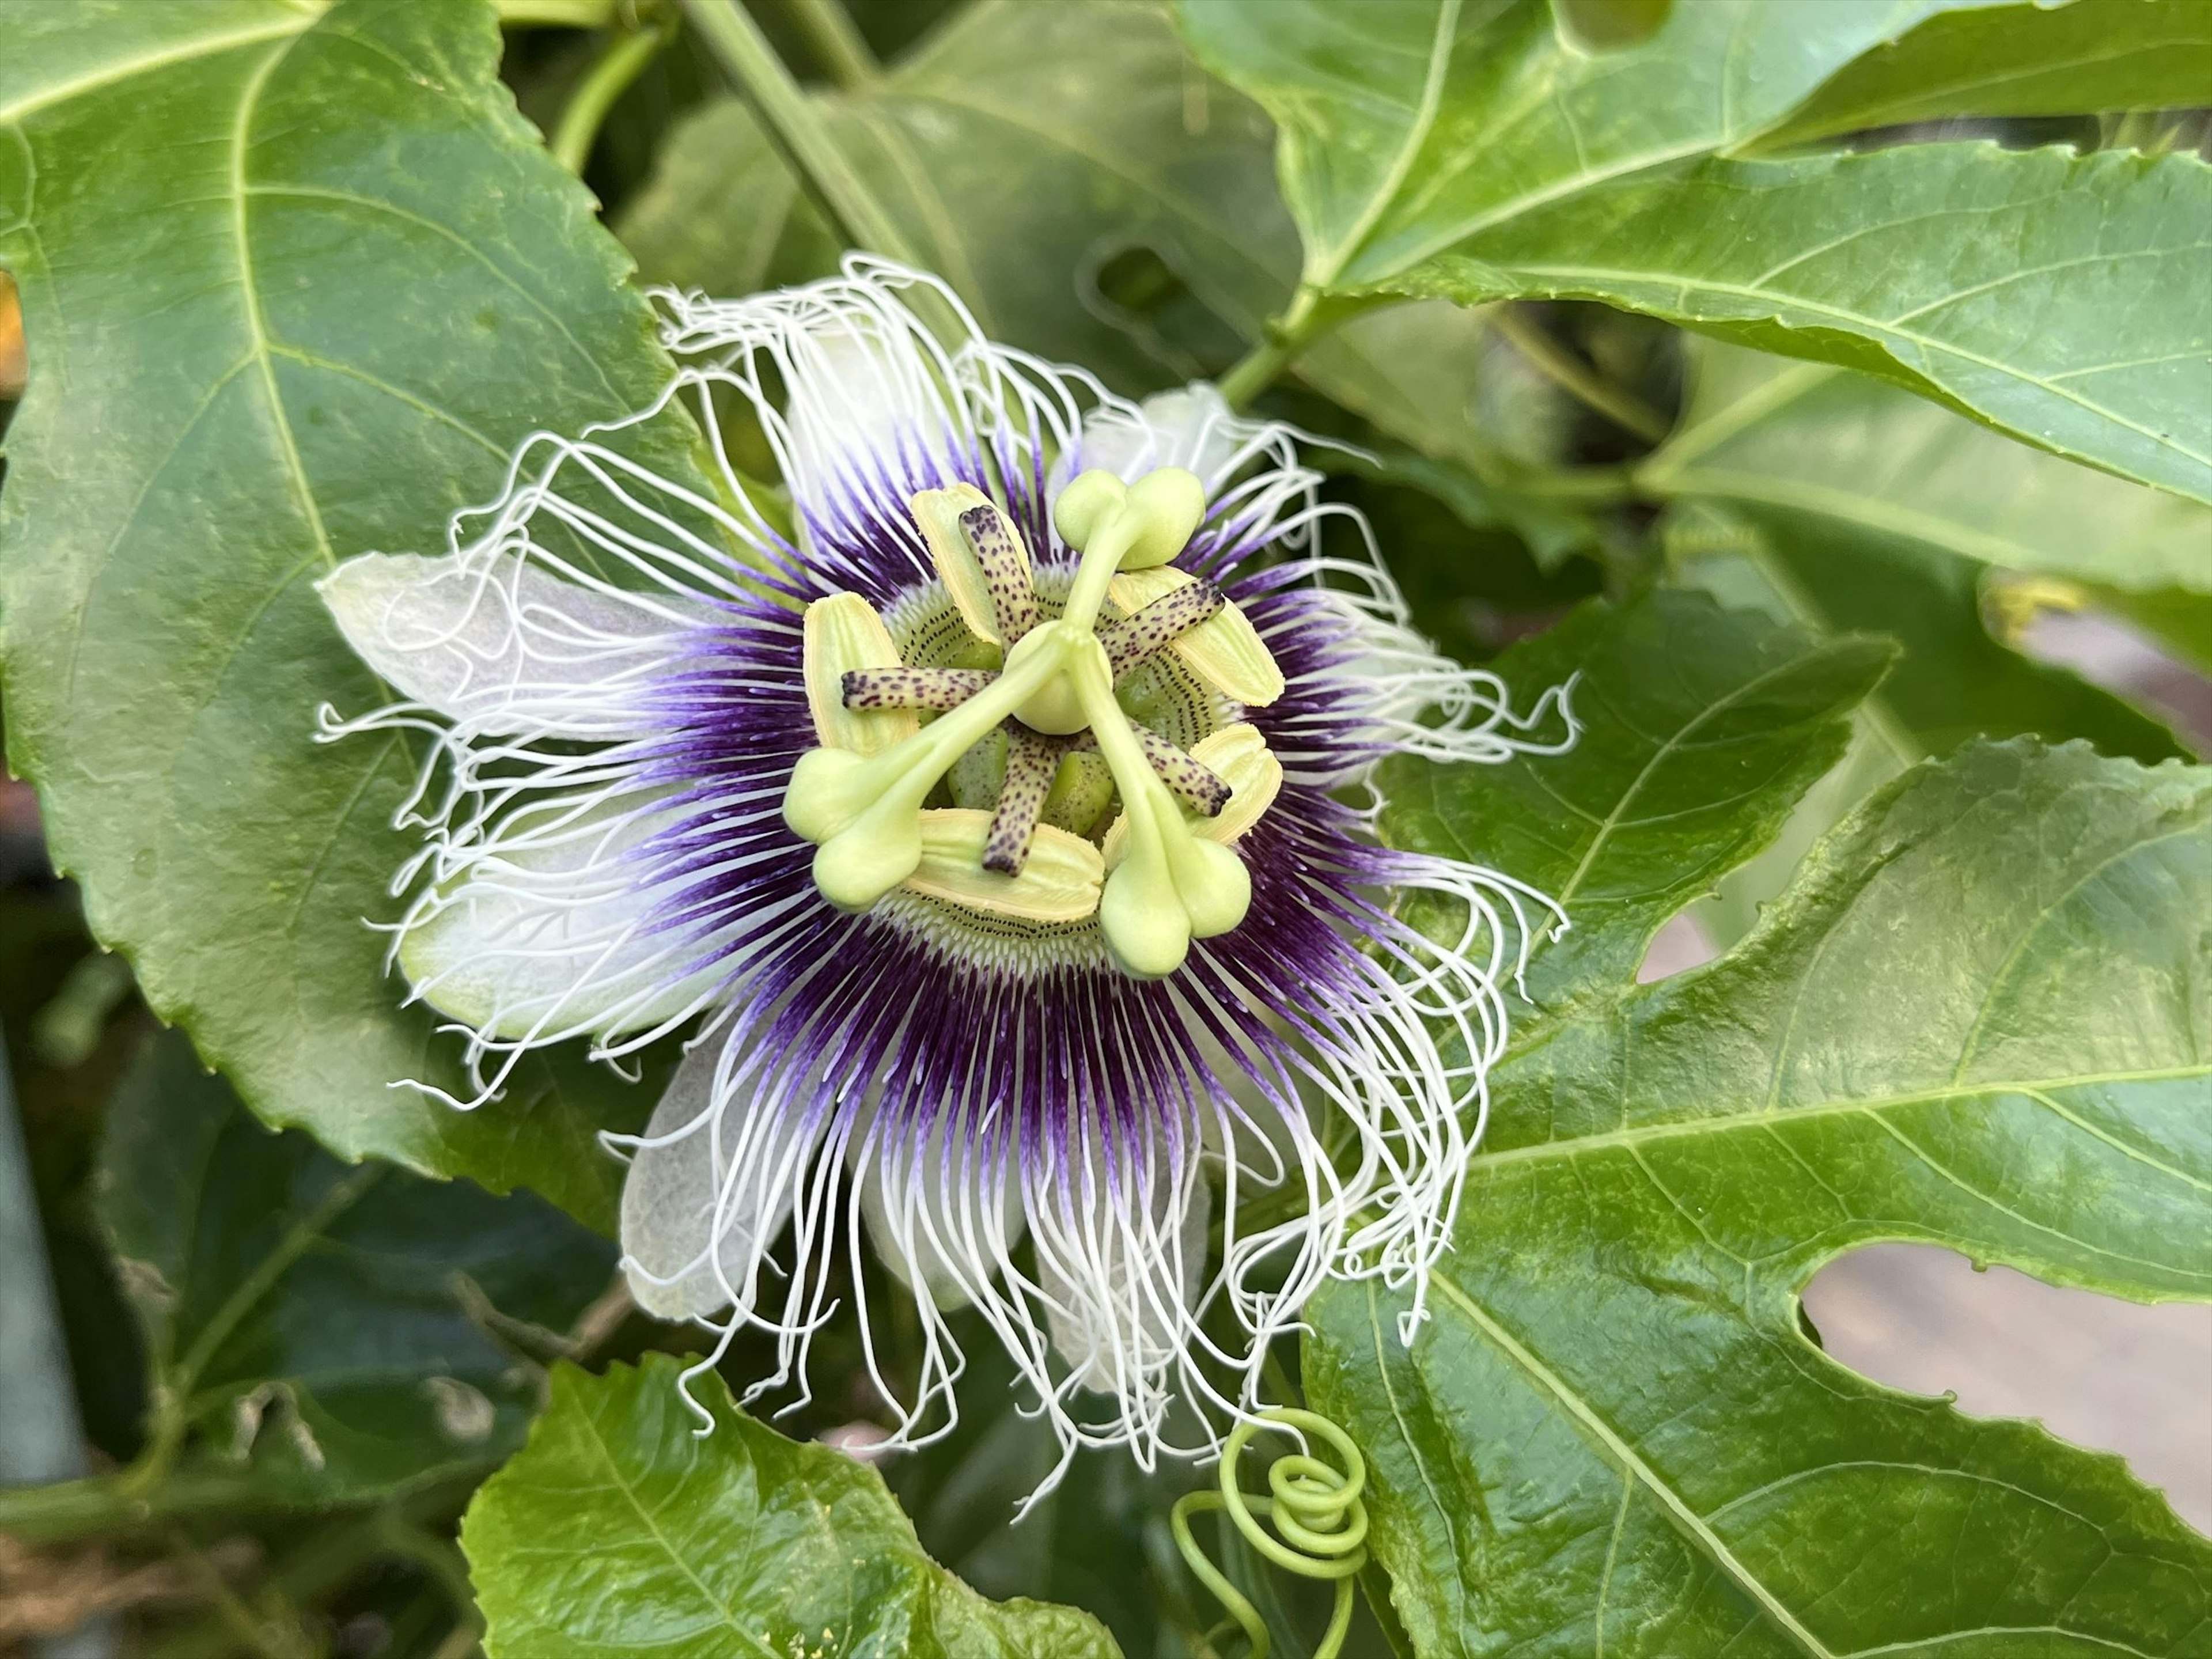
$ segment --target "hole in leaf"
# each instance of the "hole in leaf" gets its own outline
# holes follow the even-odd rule
[[[1246,343],[1194,293],[1160,249],[1137,242],[1106,251],[1079,275],[1079,298],[1092,315],[1129,335],[1147,355],[1179,379],[1201,379],[1241,356]]]
[[[1978,1273],[1965,1257],[1936,1246],[1884,1243],[1859,1249],[1823,1267],[1803,1293],[1804,1307],[1828,1356],[1873,1381],[1921,1395],[1955,1395],[1958,1409],[1975,1417],[2035,1419],[2062,1440],[2121,1455],[2139,1480],[2163,1489],[2179,1515],[2201,1531],[2212,1532],[2212,1305],[2173,1304],[2145,1306],[2081,1290],[2053,1286],[2002,1266]]]
[[[1650,983],[1712,960],[1721,952],[1692,910],[1679,912],[1664,924],[1652,939],[1637,974],[1638,983]]]
[[[2026,613],[2009,630],[2009,644],[2038,661],[2065,669],[2160,718],[2201,754],[2212,754],[2212,681],[2124,619],[2097,608],[2069,609],[2033,604],[2032,583],[2020,586],[2031,595]],[[1999,597],[2000,623],[2010,607]]]

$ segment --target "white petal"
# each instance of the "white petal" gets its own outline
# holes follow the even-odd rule
[[[903,1285],[925,1290],[939,1310],[945,1312],[968,1305],[996,1276],[1023,1231],[1022,1204],[1012,1171],[1003,1165],[993,1173],[972,1146],[969,1123],[946,1116],[919,1152],[869,1134],[856,1135],[849,1145],[858,1194],[869,1237],[880,1260]]]
[[[1093,1157],[1100,1171],[1097,1195],[1087,1210],[1079,1206],[1073,1235],[1048,1240],[1040,1227],[1036,1257],[1053,1344],[1083,1387],[1132,1399],[1157,1389],[1176,1356],[1189,1345],[1184,1325],[1205,1280],[1211,1205],[1208,1185],[1194,1163],[1180,1190],[1163,1154],[1154,1167],[1156,1181],[1146,1194],[1148,1215],[1125,1217],[1115,1212],[1104,1191],[1103,1167]]]
[[[724,1044],[710,1037],[689,1053],[654,1111],[642,1140],[667,1142],[639,1146],[624,1185],[620,1212],[624,1270],[633,1297],[646,1311],[670,1320],[702,1318],[732,1304],[750,1310],[765,1255],[790,1218],[811,1147],[803,1131],[790,1115],[747,1131],[742,1108],[731,1102],[717,1110],[714,1085]]]
[[[647,730],[638,692],[670,663],[682,645],[684,624],[641,598],[636,601],[565,581],[516,555],[425,556],[369,554],[349,561],[321,580],[317,588],[349,642],[371,667],[409,698],[491,734],[531,732],[569,738],[620,738]]]
[[[1087,416],[1079,439],[1077,458],[1082,469],[1105,469],[1130,482],[1158,467],[1178,466],[1194,473],[1206,484],[1209,496],[1218,493],[1254,428],[1237,419],[1214,386],[1200,382],[1147,398],[1133,414],[1125,407],[1108,406]]]
[[[629,790],[586,810],[583,801],[553,799],[511,814],[471,856],[465,875],[425,899],[404,931],[398,957],[402,968],[424,1000],[491,1038],[541,1042],[585,1033],[604,1040],[676,1021],[701,1006],[724,975],[732,939],[655,924],[653,911],[681,891],[635,849],[674,816],[653,794]]]

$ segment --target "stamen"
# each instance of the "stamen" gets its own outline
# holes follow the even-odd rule
[[[1030,842],[1055,776],[1064,745],[1034,732],[1017,720],[1006,725],[1009,740],[1004,781],[987,836],[981,862],[986,869],[1008,875],[1019,875],[1028,855]]]
[[[842,678],[843,704],[848,710],[945,710],[957,707],[987,687],[998,676],[990,670],[902,666],[848,672]]]
[[[1139,721],[1128,720],[1127,725],[1152,770],[1187,807],[1204,818],[1217,817],[1232,797],[1234,787],[1200,760]],[[1099,746],[1095,733],[1087,731],[1069,740],[1072,750],[1093,751]]]
[[[1231,797],[1231,786],[1197,759],[1141,723],[1131,721],[1129,726],[1152,769],[1182,803],[1203,817],[1218,816]]]
[[[960,513],[959,524],[975,555],[996,614],[1004,644],[1011,647],[1036,625],[1039,614],[1029,562],[1015,530],[994,504],[987,502]]]
[[[1131,670],[1159,653],[1189,629],[1206,622],[1222,609],[1225,600],[1218,589],[1211,583],[1201,581],[1172,590],[1122,619],[1099,629],[1099,638],[1108,654],[1109,669],[1117,684]]]
[[[1249,707],[1265,707],[1281,696],[1286,686],[1280,669],[1250,622],[1235,604],[1224,601],[1208,619],[1177,635],[1172,643],[1176,653],[1197,676],[1235,701]],[[1170,566],[1133,571],[1126,570],[1115,576],[1109,595],[1126,611],[1136,616],[1166,596],[1197,585],[1189,574]]]
[[[967,627],[981,640],[1011,647],[1020,635],[1006,630],[1010,621],[1023,621],[1020,614],[1009,617],[1002,610],[999,589],[1008,586],[1027,600],[1024,632],[1035,626],[1036,611],[1028,553],[1018,535],[988,495],[964,482],[945,489],[920,491],[910,498],[909,509],[928,549],[933,564]],[[1001,568],[994,578],[968,527],[970,518],[991,518],[1000,533],[990,535],[991,557]]]

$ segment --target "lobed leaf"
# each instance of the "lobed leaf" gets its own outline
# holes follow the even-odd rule
[[[826,130],[909,240],[957,290],[989,337],[1089,370],[1127,395],[1201,377],[1239,354],[1291,297],[1297,265],[1296,234],[1273,189],[1267,121],[1256,107],[1192,63],[1161,7],[1146,0],[976,0],[864,89],[817,94]],[[708,104],[678,125],[649,186],[623,210],[616,226],[648,281],[732,295],[831,272],[840,251],[746,105],[734,97]],[[1401,306],[1353,321],[1301,358],[1301,377],[1408,441],[1449,445],[1465,429],[1483,321],[1443,301]],[[1122,295],[1116,267],[1135,258],[1158,262],[1147,291]]]
[[[1856,155],[1777,161],[1712,161],[1600,186],[1493,228],[1470,254],[1446,254],[1389,280],[1397,291],[1474,303],[1528,295],[1598,300],[1774,352],[1837,362],[1902,385],[2039,446],[2184,494],[2212,500],[2212,289],[2199,282],[2212,210],[2212,167],[2192,157],[2005,150],[1986,144],[1929,144]]]
[[[2212,1618],[2212,1547],[2111,1457],[2063,1446],[2030,1424],[1980,1420],[1875,1386],[1826,1360],[1801,1320],[1797,1293],[1822,1261],[1876,1238],[1933,1242],[2058,1281],[2144,1299],[2212,1298],[2212,770],[2134,763],[2019,740],[1913,769],[1832,833],[1752,934],[1719,962],[1638,990],[1627,983],[1527,1036],[1494,1076],[1492,1126],[1411,1350],[1395,1337],[1402,1300],[1364,1287],[1329,1287],[1310,1307],[1309,1392],[1356,1432],[1370,1457],[1375,1542],[1418,1654],[1765,1653],[1802,1659],[1867,1652],[2191,1655]]]
[[[1596,300],[1784,353],[1841,363],[1887,378],[2040,446],[2185,494],[2212,500],[2212,291],[2201,283],[2212,172],[2196,158],[2008,153],[1990,146],[1948,145],[1769,163],[1726,160],[1867,51],[1936,11],[1978,10],[1920,4],[1727,0],[1678,8],[1644,45],[1590,55],[1560,40],[1541,0],[1468,8],[1457,0],[1397,0],[1352,9],[1319,0],[1252,9],[1229,0],[1182,0],[1181,17],[1202,60],[1276,117],[1282,190],[1304,238],[1308,300],[1394,294],[1479,304],[1529,295]]]
[[[1502,657],[1496,668],[1521,696],[1577,675],[1572,704],[1585,729],[1565,756],[1522,756],[1498,766],[1454,766],[1401,757],[1386,763],[1377,779],[1387,802],[1380,829],[1388,842],[1493,866],[1549,894],[1569,910],[1571,929],[1537,953],[1527,976],[1534,1012],[1516,1017],[1522,1037],[1595,992],[1609,992],[1633,974],[1661,925],[1778,833],[1799,797],[1844,756],[1854,710],[1880,681],[1894,653],[1886,642],[1865,638],[1825,641],[1746,613],[1724,611],[1704,596],[1662,590],[1622,611],[1595,605]]]
[[[1199,58],[1216,74],[1255,99],[1277,121],[1282,191],[1305,241],[1304,282],[1320,290],[1378,283],[1550,203],[1743,141],[1782,116],[1837,70],[1923,17],[1949,9],[1942,0],[1708,0],[1675,6],[1650,38],[1627,49],[1590,52],[1560,37],[1548,0],[1277,0],[1258,8],[1235,0],[1179,0],[1179,19]]]
[[[257,1122],[223,1082],[203,1070],[180,1033],[152,1042],[117,1089],[95,1183],[99,1213],[146,1332],[157,1411],[204,1437],[203,1462],[252,1459],[257,1480],[293,1501],[362,1500],[488,1469],[518,1445],[538,1405],[537,1382],[494,1329],[501,1321],[562,1331],[606,1285],[615,1267],[612,1247],[531,1194],[496,1198],[466,1182],[435,1183],[383,1165],[345,1166],[298,1133],[273,1133]]]
[[[929,1560],[875,1470],[829,1447],[792,1443],[738,1411],[711,1370],[690,1385],[714,1418],[706,1435],[678,1389],[681,1362],[649,1353],[636,1370],[619,1365],[598,1377],[564,1365],[553,1372],[551,1401],[521,1453],[481,1488],[464,1522],[462,1539],[487,1624],[484,1644],[490,1659],[551,1659],[646,1652],[681,1659],[745,1654],[811,1659],[1118,1659],[1119,1650],[1093,1619],[1071,1609],[1025,1601],[989,1602]]]
[[[483,0],[343,0],[325,10],[264,0],[61,6],[13,0],[0,10],[0,256],[21,286],[32,366],[0,502],[0,639],[11,766],[39,784],[54,858],[82,880],[94,931],[130,957],[150,1004],[185,1024],[265,1119],[307,1127],[345,1158],[371,1153],[501,1188],[526,1182],[580,1214],[609,1224],[617,1170],[593,1145],[596,1127],[640,1116],[641,1093],[575,1061],[532,1062],[503,1102],[468,1116],[387,1085],[411,1078],[465,1091],[451,1048],[384,971],[385,939],[364,924],[397,914],[386,887],[415,843],[389,823],[422,759],[397,735],[318,744],[318,705],[358,714],[389,698],[342,643],[311,585],[354,552],[439,549],[449,514],[496,493],[513,445],[539,428],[573,430],[644,405],[670,373],[619,251],[596,225],[590,196],[543,152],[497,78],[500,34]],[[673,419],[645,437],[663,469],[684,471],[690,432]]]

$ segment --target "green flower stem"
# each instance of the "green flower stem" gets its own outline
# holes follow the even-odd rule
[[[1302,288],[1283,315],[1266,325],[1261,340],[1242,359],[1220,377],[1216,387],[1232,409],[1241,409],[1260,392],[1267,388],[1302,350],[1329,325],[1324,322],[1313,289]]]
[[[618,0],[495,0],[495,9],[501,24],[514,27],[550,27],[594,29],[607,27],[613,21]]]
[[[1236,1425],[1220,1459],[1218,1490],[1192,1492],[1180,1498],[1170,1511],[1170,1532],[1191,1571],[1218,1600],[1249,1640],[1248,1659],[1267,1659],[1271,1640],[1263,1617],[1206,1556],[1190,1530],[1189,1517],[1199,1511],[1220,1511],[1259,1554],[1295,1576],[1334,1583],[1334,1602],[1330,1622],[1311,1659],[1337,1659],[1350,1626],[1357,1576],[1366,1562],[1367,1518],[1361,1494],[1366,1473],[1364,1458],[1349,1436],[1332,1420],[1308,1410],[1277,1407]],[[1321,1440],[1337,1455],[1340,1468],[1304,1450],[1279,1456],[1268,1468],[1269,1496],[1243,1492],[1237,1484],[1237,1469],[1242,1451],[1261,1426],[1273,1426],[1306,1441]],[[1273,1524],[1273,1535],[1259,1523],[1263,1515]]]
[[[864,89],[877,78],[881,67],[840,0],[781,0],[785,12],[803,35],[828,78],[843,91]]]
[[[760,117],[849,244],[918,267],[922,263],[865,182],[851,167],[820,120],[817,110],[747,13],[733,0],[679,0],[684,15],[720,64],[753,103]]]
[[[673,37],[673,17],[671,14],[665,21],[617,34],[605,48],[569,98],[549,145],[552,154],[572,173],[581,174],[607,113],[647,66]]]
[[[1510,301],[1490,307],[1484,319],[1532,366],[1577,399],[1644,441],[1656,446],[1666,439],[1671,425],[1663,416],[1636,396],[1597,375]]]

